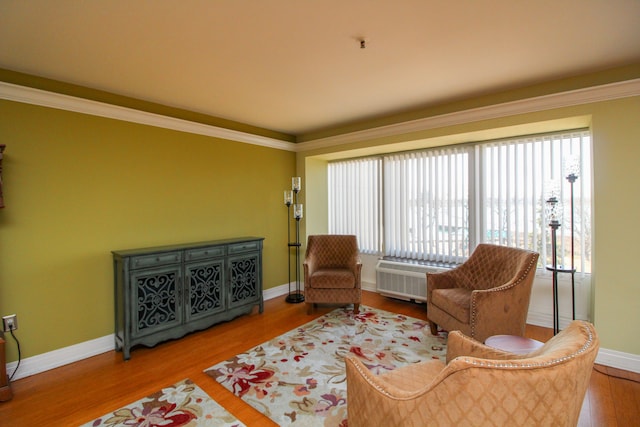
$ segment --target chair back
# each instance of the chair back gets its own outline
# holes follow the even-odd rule
[[[359,259],[359,251],[356,235],[310,235],[308,239],[305,258],[312,262],[315,268],[347,268],[354,269]]]
[[[451,360],[441,374],[445,377],[440,385],[448,396],[454,390],[458,397],[453,397],[452,407],[469,405],[473,402],[474,409],[470,411],[470,420],[482,413],[490,414],[496,425],[539,425],[572,426],[577,425],[584,398],[589,385],[592,370],[599,347],[599,340],[593,325],[588,322],[576,320],[537,350],[526,355],[499,354],[485,358],[460,356]],[[474,382],[474,393],[465,397],[460,394],[459,384]],[[449,382],[451,387],[447,393],[445,383]],[[449,339],[454,335],[461,334],[457,331],[450,334]]]
[[[478,245],[467,261],[455,272],[461,276],[459,283],[464,287],[475,290],[483,290],[490,289],[510,283],[524,280],[527,276],[531,276],[531,284],[537,267],[538,253],[524,249],[483,243]]]

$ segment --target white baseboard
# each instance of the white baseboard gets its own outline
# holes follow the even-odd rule
[[[15,380],[40,373],[106,352],[114,350],[115,346],[113,333],[109,335],[23,359],[13,379]],[[596,363],[607,366],[633,372],[640,373],[640,355],[631,354],[608,349],[601,348],[596,359]],[[267,289],[263,294],[264,300],[268,300],[289,294],[289,284],[284,284],[279,286]],[[550,316],[543,313],[536,314],[530,312],[528,318],[529,323],[549,328]],[[374,283],[362,282],[362,288],[369,291],[376,292],[376,287]],[[17,362],[11,362],[6,365],[8,375],[12,375],[17,366]],[[569,320],[561,319],[561,325]]]
[[[19,368],[12,380],[15,380],[43,372],[100,354],[115,349],[114,334],[105,336],[73,345],[38,355],[26,358],[21,361]],[[17,365],[17,361],[6,364],[7,373],[10,377],[15,370]]]
[[[595,362],[602,365],[620,369],[636,373],[640,373],[640,355],[631,354],[603,348],[600,348]]]
[[[289,285],[285,283],[285,284],[267,289],[263,291],[263,297],[264,301],[276,298],[282,296],[287,295],[289,291]],[[294,290],[295,288],[295,283],[291,283],[291,289]]]

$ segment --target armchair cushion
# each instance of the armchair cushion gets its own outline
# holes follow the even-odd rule
[[[436,305],[454,317],[459,321],[465,323],[469,323],[470,302],[472,294],[472,290],[464,288],[454,288],[450,289],[437,289],[432,292],[432,300],[434,305]]]
[[[346,288],[355,289],[355,277],[352,270],[344,268],[325,268],[316,271],[310,274],[309,287],[319,289]]]

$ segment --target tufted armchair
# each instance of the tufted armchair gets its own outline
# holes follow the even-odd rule
[[[584,321],[575,321],[538,349],[526,355],[517,355],[488,347],[456,331],[449,333],[446,364],[437,359],[405,366],[380,375],[373,375],[360,360],[353,356],[346,356],[346,367],[349,427],[370,426],[542,426],[576,426],[599,346],[599,341],[593,325]]]
[[[528,307],[539,254],[534,252],[517,248],[487,244],[479,244],[467,261],[452,270],[439,273],[427,273],[427,314],[432,334],[437,335],[437,325],[448,331],[459,330],[482,343],[489,336],[502,334],[524,336]]]
[[[354,304],[354,312],[358,313],[361,300],[361,265],[356,235],[310,235],[308,239],[304,264],[304,287],[308,313],[311,313],[313,306],[317,303],[335,303]]]

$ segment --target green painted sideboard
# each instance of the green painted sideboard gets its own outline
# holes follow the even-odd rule
[[[115,306],[115,348],[122,352],[125,360],[129,360],[132,347],[139,344],[153,346],[162,341],[179,338],[190,332],[203,329],[220,322],[251,312],[254,306],[259,305],[259,312],[263,313],[262,274],[262,248],[264,237],[244,237],[231,239],[156,247],[113,251]]]

